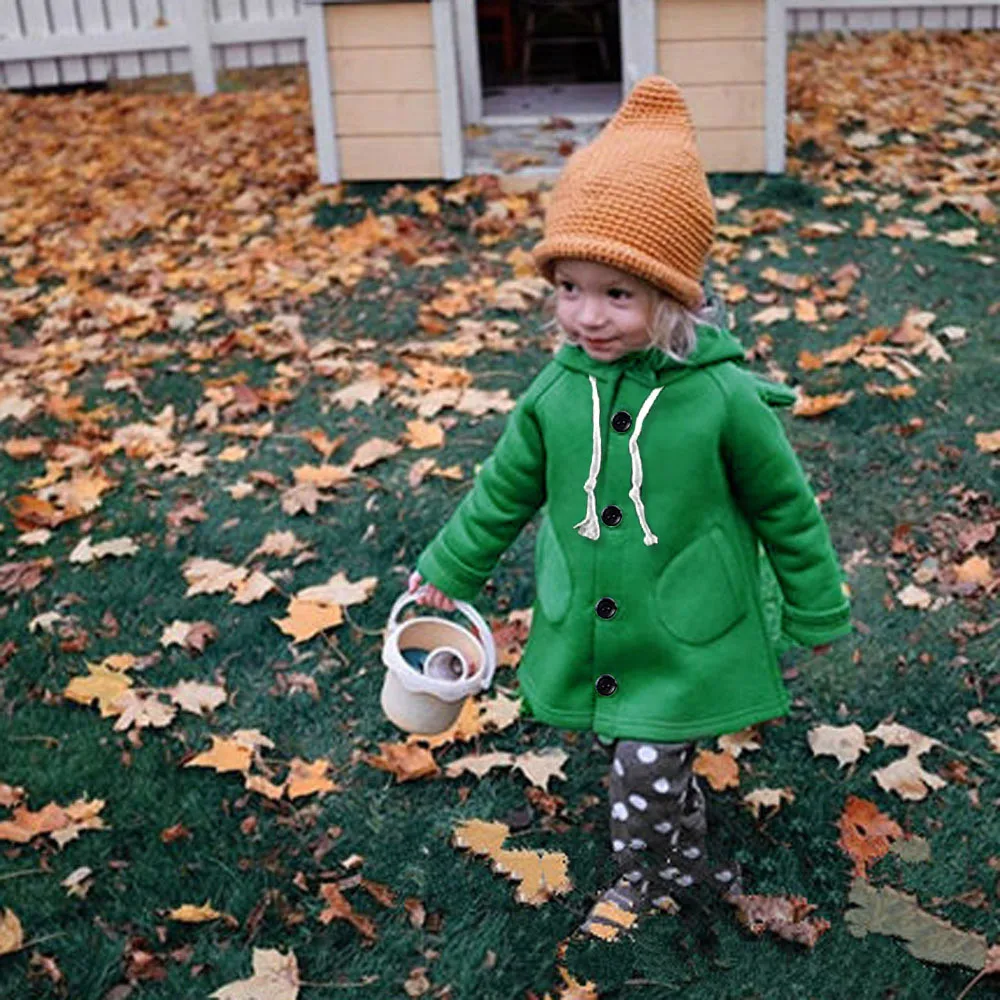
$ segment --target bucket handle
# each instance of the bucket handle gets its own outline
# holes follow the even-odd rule
[[[496,653],[492,630],[473,606],[465,601],[454,600],[455,606],[476,628],[485,653],[485,663],[482,678],[482,689],[486,690],[492,681],[496,663]],[[391,633],[399,627],[398,616],[406,605],[417,601],[416,594],[405,592],[395,600],[389,615],[388,628]]]

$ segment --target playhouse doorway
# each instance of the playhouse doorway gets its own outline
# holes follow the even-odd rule
[[[473,0],[458,5],[458,28],[465,171],[469,173],[551,172],[560,168],[569,152],[593,138],[618,105],[623,97],[623,7],[628,9],[629,0]]]

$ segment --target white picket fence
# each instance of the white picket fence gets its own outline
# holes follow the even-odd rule
[[[899,3],[871,2],[843,0],[824,4],[814,3],[808,5],[811,9],[787,9],[787,32],[792,35],[827,31],[873,32],[897,30],[979,30],[1000,28],[1000,10],[996,3],[953,3],[922,5],[907,5],[905,1]]]
[[[306,62],[306,21],[301,0],[0,0],[0,89],[33,88],[175,74],[193,74],[199,93],[214,91],[216,71],[225,69],[302,64]]]
[[[0,0],[0,89],[25,89],[174,74],[192,73],[199,93],[213,92],[217,70],[303,64],[307,61],[306,26],[309,22],[302,0]],[[864,31],[924,29],[1000,29],[1000,6],[996,3],[970,3],[954,0],[938,3],[877,0],[844,0],[822,3],[799,0],[768,0],[769,20],[783,36],[831,30]],[[784,19],[782,24],[771,14],[780,7]],[[475,0],[453,0],[457,4],[472,4]]]

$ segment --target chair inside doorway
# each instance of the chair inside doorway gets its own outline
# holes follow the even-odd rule
[[[476,0],[484,120],[527,119],[553,114],[601,115],[613,110],[620,96],[621,78],[619,0]]]

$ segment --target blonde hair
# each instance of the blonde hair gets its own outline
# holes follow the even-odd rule
[[[681,303],[666,292],[636,277],[652,300],[647,331],[650,342],[645,351],[660,350],[671,359],[684,363],[697,345],[696,324],[702,321],[701,314],[690,311]],[[548,317],[542,328],[547,332],[554,331],[556,335],[554,351],[566,344],[576,344],[577,340],[559,323],[556,313],[556,302],[559,289],[556,285],[543,302],[543,314]]]

